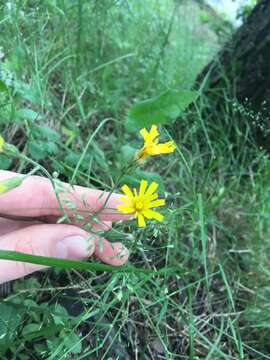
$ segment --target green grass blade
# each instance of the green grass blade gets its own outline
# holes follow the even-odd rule
[[[41,256],[32,255],[11,251],[0,250],[0,259],[5,260],[17,261],[26,262],[47,266],[51,266],[69,269],[85,270],[98,271],[117,272],[122,273],[132,273],[155,274],[157,275],[169,273],[176,273],[178,269],[172,268],[163,268],[159,270],[154,270],[141,268],[137,268],[132,266],[127,265],[116,267],[104,264],[86,262],[74,260],[70,260]]]

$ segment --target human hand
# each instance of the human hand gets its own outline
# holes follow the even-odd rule
[[[62,204],[73,224],[56,224],[57,219],[63,215],[63,210],[61,210],[51,183],[48,179],[37,176],[31,176],[24,180],[22,185],[6,193],[0,194],[0,213],[12,218],[21,217],[38,218],[30,221],[0,218],[0,250],[10,250],[35,255],[74,259],[83,259],[94,255],[105,263],[117,266],[124,264],[128,258],[128,251],[121,243],[117,242],[112,244],[105,239],[97,235],[95,231],[110,229],[112,221],[129,219],[126,215],[120,214],[115,208],[121,202],[118,194],[112,194],[106,203],[108,193],[97,190],[88,189],[78,186],[71,187],[67,184],[62,184],[67,191],[60,195],[65,197]],[[34,264],[4,260],[0,260],[0,284],[26,275],[44,268],[44,266]],[[81,214],[90,220],[90,214],[97,213],[98,222],[93,223],[93,233],[90,234],[81,228],[75,217],[75,212]],[[11,172],[0,171],[0,181],[19,175]],[[67,200],[75,204],[76,210],[72,212],[67,205]],[[47,219],[49,223],[41,223],[42,219]]]

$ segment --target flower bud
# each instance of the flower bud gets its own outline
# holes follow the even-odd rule
[[[0,194],[3,193],[5,193],[21,185],[25,178],[24,176],[19,177],[18,175],[18,177],[14,177],[1,181],[0,182]]]
[[[9,154],[14,155],[18,155],[19,153],[19,151],[16,146],[12,145],[13,144],[4,143],[3,150],[7,155]]]
[[[4,153],[8,155],[17,155],[19,154],[19,150],[14,145],[6,143],[3,137],[0,134],[0,153]]]

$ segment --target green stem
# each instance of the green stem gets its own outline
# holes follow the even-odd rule
[[[60,210],[64,213],[67,218],[67,222],[71,222],[68,215],[66,211],[63,207],[57,190],[54,178],[53,178],[47,170],[43,166],[39,164],[35,161],[29,158],[25,155],[18,153],[17,156],[19,158],[26,161],[31,164],[35,166],[35,167],[39,167],[39,170],[44,173],[51,183],[53,187],[56,197]]]

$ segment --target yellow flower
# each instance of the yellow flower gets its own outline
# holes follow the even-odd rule
[[[5,142],[2,136],[0,134],[0,153],[4,152],[3,151],[3,147],[4,149]]]
[[[158,199],[158,194],[154,192],[157,190],[158,185],[155,181],[151,183],[147,190],[148,183],[146,180],[142,180],[140,184],[139,194],[135,188],[132,193],[131,189],[127,185],[123,185],[121,189],[126,196],[120,197],[124,204],[118,205],[117,208],[119,211],[125,214],[134,214],[134,217],[138,219],[138,227],[145,227],[145,218],[150,219],[155,219],[159,221],[163,221],[163,215],[155,211],[151,210],[154,207],[162,206],[166,203],[164,199]]]
[[[169,141],[165,143],[161,144],[159,144],[159,140],[158,139],[159,133],[156,125],[152,125],[150,132],[149,132],[144,128],[140,130],[140,133],[144,140],[144,145],[142,149],[137,152],[136,156],[136,160],[139,160],[144,161],[147,157],[162,154],[172,153],[175,149],[176,147],[173,141]]]

